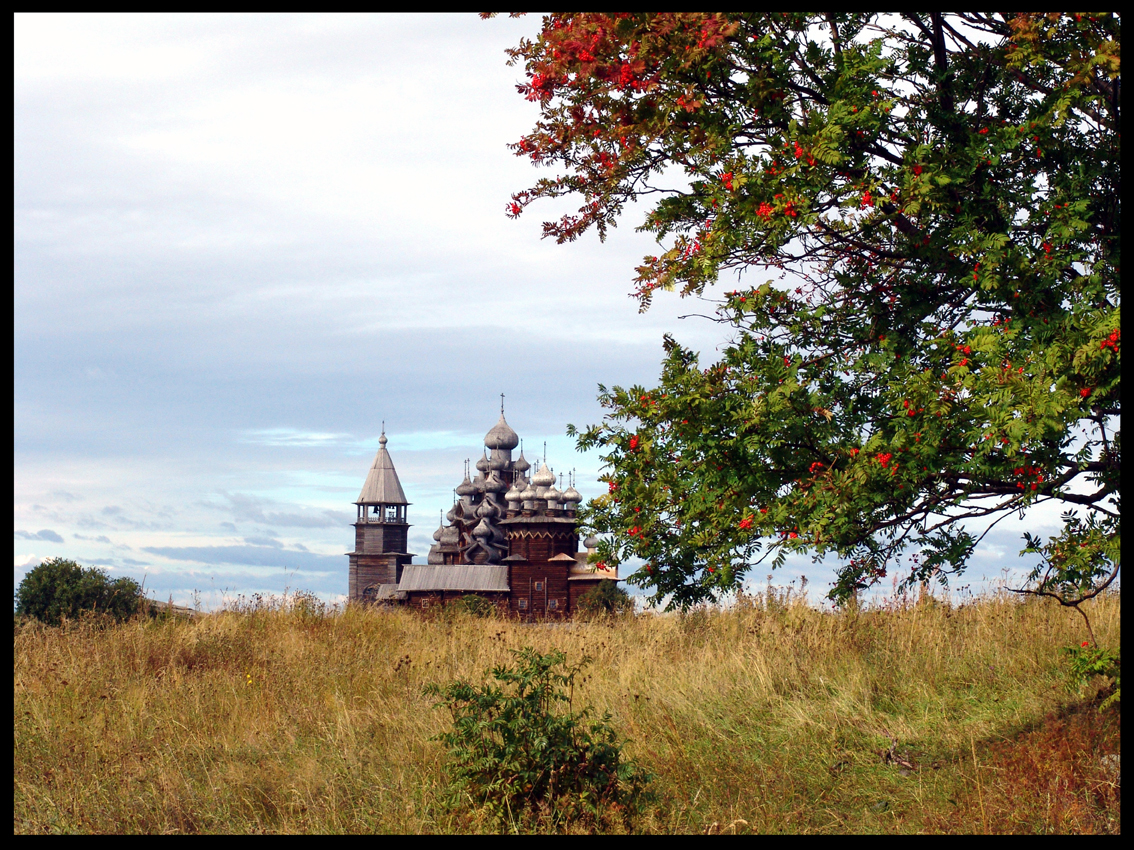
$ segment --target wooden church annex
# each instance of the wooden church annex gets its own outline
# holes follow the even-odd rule
[[[585,551],[580,551],[575,513],[582,498],[572,484],[560,492],[545,460],[534,474],[522,451],[514,461],[511,453],[519,444],[519,437],[505,421],[502,405],[500,419],[484,438],[485,451],[475,465],[478,474],[470,479],[468,470],[456,490],[456,501],[435,533],[426,564],[412,564],[414,555],[408,552],[408,504],[389,453],[384,427],[378,451],[356,503],[355,550],[349,554],[349,601],[359,603],[404,605],[421,611],[471,595],[487,599],[502,612],[523,619],[565,618],[572,615],[581,596],[601,581],[618,581],[617,570],[599,570],[587,560],[597,542],[592,537],[584,541]]]

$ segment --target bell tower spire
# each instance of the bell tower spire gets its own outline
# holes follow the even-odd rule
[[[355,552],[349,554],[349,599],[353,601],[376,595],[381,585],[395,585],[400,579],[403,567],[411,561],[413,554],[406,552],[408,545],[407,500],[387,448],[388,439],[385,434],[383,421],[378,451],[356,502],[357,511]]]

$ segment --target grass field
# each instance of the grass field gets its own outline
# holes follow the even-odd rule
[[[646,833],[921,833],[1119,833],[1119,780],[1120,708],[1098,711],[1097,687],[1073,692],[1061,648],[1085,640],[1082,618],[1053,604],[998,595],[957,606],[934,600],[857,611],[823,612],[771,592],[731,608],[551,627],[461,616],[426,620],[404,611],[323,611],[308,601],[289,606],[244,605],[242,610],[101,628],[84,622],[59,629],[17,624],[14,641],[14,832],[246,833],[440,833],[485,831],[490,824],[475,811],[444,808],[445,750],[432,738],[447,729],[451,717],[422,693],[425,683],[474,680],[522,646],[594,658],[574,693],[575,704],[608,713],[626,741],[624,752],[652,773],[656,801],[633,828]],[[1114,593],[1088,603],[1095,634],[1103,646],[1120,646],[1120,599]],[[566,831],[584,830],[584,824],[559,824]]]

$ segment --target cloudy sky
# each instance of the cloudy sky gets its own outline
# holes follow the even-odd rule
[[[411,549],[423,559],[467,457],[477,457],[505,394],[506,415],[531,457],[544,453],[556,473],[576,470],[583,497],[598,495],[599,459],[575,451],[564,427],[599,421],[596,385],[655,384],[666,329],[711,360],[722,331],[704,319],[678,317],[704,308],[670,296],[642,316],[629,296],[634,265],[655,248],[635,212],[602,244],[593,234],[565,247],[540,239],[540,221],[566,211],[548,204],[513,222],[503,214],[510,195],[542,176],[505,148],[533,126],[537,108],[515,92],[522,72],[505,64],[504,49],[538,30],[539,18],[490,20],[461,16],[132,16],[22,15],[15,17],[14,114],[14,582],[43,558],[61,556],[140,579],[158,598],[215,605],[225,596],[303,588],[335,601],[345,595],[354,506],[382,430],[411,506]],[[998,579],[1020,549],[1018,524],[989,539],[972,577]],[[800,560],[785,571],[825,588],[831,570]]]

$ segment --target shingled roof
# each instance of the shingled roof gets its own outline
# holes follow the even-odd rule
[[[383,432],[379,440],[380,446],[356,504],[361,505],[409,505],[407,501],[390,456],[386,449],[387,439]]]
[[[399,592],[436,590],[459,591],[509,591],[508,566],[503,564],[499,565],[454,565],[445,566],[408,564],[404,568],[398,587]]]

